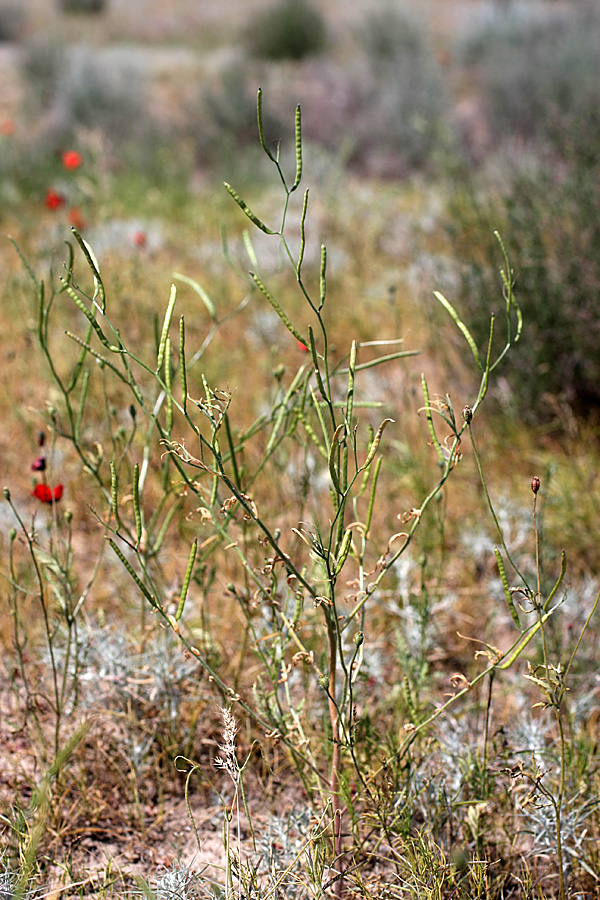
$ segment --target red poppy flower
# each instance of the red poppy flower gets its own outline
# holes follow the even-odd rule
[[[60,208],[65,202],[65,197],[53,189],[51,188],[47,190],[45,201],[46,208],[52,210]]]
[[[85,226],[85,222],[82,216],[81,211],[78,207],[74,207],[69,210],[68,215],[68,219],[70,224],[80,232]]]
[[[59,483],[52,489],[46,484],[37,484],[31,492],[31,494],[42,502],[47,503],[58,502],[61,498],[63,494],[63,485]]]
[[[10,119],[4,119],[0,124],[0,134],[7,136],[15,134],[16,128],[15,123]]]
[[[62,153],[62,162],[65,169],[74,170],[78,168],[82,165],[83,159],[82,155],[78,152],[73,150],[69,150]]]
[[[145,232],[138,230],[133,233],[132,237],[132,241],[135,246],[140,247],[144,247],[147,242],[147,236]]]
[[[309,351],[308,347],[302,342],[303,341],[297,340],[297,348],[303,352],[309,352]]]
[[[38,456],[33,462],[31,467],[33,471],[44,471],[46,468],[46,460],[44,456]]]

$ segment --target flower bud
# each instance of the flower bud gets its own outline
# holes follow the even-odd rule
[[[462,411],[462,415],[464,420],[467,424],[471,423],[473,416],[473,411],[469,405],[465,405]]]
[[[8,501],[10,501],[11,495],[10,496],[10,491],[6,486],[3,490],[3,494],[4,498]]]
[[[541,483],[539,477],[535,476],[531,478],[531,488],[534,494],[537,494],[540,488]]]
[[[360,630],[355,636],[354,641],[355,645],[357,648],[359,647],[363,644],[364,640],[364,633]]]

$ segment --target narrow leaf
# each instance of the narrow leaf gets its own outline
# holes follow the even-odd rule
[[[301,335],[290,321],[282,308],[272,295],[258,276],[251,271],[249,274],[257,286],[268,300],[272,307],[286,327],[294,337],[294,338],[305,346],[309,345],[307,340]]]
[[[195,291],[202,301],[212,321],[216,323],[216,309],[210,297],[201,285],[194,280],[180,273],[174,273],[172,277],[190,286]]]

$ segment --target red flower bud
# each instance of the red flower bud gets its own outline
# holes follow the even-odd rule
[[[531,488],[534,494],[537,494],[540,488],[541,484],[539,477],[535,476],[531,479]]]
[[[46,467],[46,461],[44,456],[39,456],[32,463],[31,467],[33,471],[45,471]]]

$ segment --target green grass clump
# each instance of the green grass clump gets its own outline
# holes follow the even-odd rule
[[[299,60],[322,53],[327,44],[327,33],[325,21],[320,11],[307,0],[283,0],[272,5],[254,17],[246,36],[246,42],[250,54],[256,57],[272,60]]]

